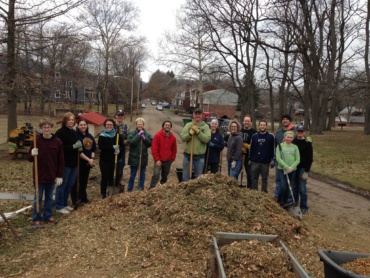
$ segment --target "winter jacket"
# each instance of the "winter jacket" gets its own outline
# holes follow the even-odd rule
[[[284,137],[284,133],[287,131],[291,131],[295,132],[295,127],[292,125],[291,124],[287,130],[285,130],[282,128],[281,128],[276,132],[275,137],[275,144],[276,146],[281,143],[283,142]]]
[[[56,177],[62,178],[64,169],[64,158],[63,145],[61,141],[54,135],[48,139],[41,135],[36,137],[36,146],[38,150],[37,160],[38,166],[38,183],[54,183]],[[34,162],[35,157],[31,155],[31,151],[34,147],[34,143],[32,141],[30,148],[28,158],[29,162]],[[33,178],[35,182],[35,165],[33,165]]]
[[[220,161],[220,154],[221,152],[224,148],[224,139],[221,133],[217,131],[218,132],[212,133],[211,134],[211,138],[210,142],[211,142],[215,145],[212,147],[208,146],[209,150],[208,164],[209,163],[219,163]]]
[[[276,147],[276,158],[278,162],[278,169],[285,170],[290,167],[294,170],[296,170],[298,165],[300,161],[300,156],[299,151],[297,146],[293,144],[289,146],[283,143],[281,143]],[[280,152],[280,148],[279,145],[281,146],[281,150]]]
[[[200,123],[195,125],[201,130],[198,134],[194,134],[193,155],[198,156],[204,156],[206,152],[207,147],[207,143],[209,142],[211,138],[211,134],[209,126],[204,122],[203,121]],[[194,122],[190,122],[186,124],[181,133],[181,140],[186,143],[184,154],[190,155],[191,153],[191,141],[192,137],[189,133],[190,130]]]
[[[300,139],[295,138],[293,141],[293,144],[297,145],[300,155],[300,162],[297,167],[298,168],[304,168],[305,172],[309,172],[313,161],[313,149],[312,142],[310,138]]]
[[[101,151],[100,153],[100,157],[99,159],[108,163],[114,163],[115,161],[115,157],[113,145],[116,145],[117,141],[117,135],[111,138],[110,137],[106,137],[101,134],[98,139],[98,145]],[[123,142],[122,138],[118,135],[118,144],[120,148],[123,146]]]
[[[157,161],[166,162],[171,161],[175,161],[177,152],[177,146],[176,139],[172,132],[169,132],[167,135],[162,129],[156,133],[153,138],[152,145],[152,155],[155,162]]]
[[[128,137],[128,141],[130,146],[130,150],[128,160],[128,165],[136,167],[139,167],[140,160],[140,156],[141,156],[141,167],[143,166],[147,166],[148,164],[148,148],[150,148],[152,144],[152,139],[153,141],[152,135],[149,133],[144,129],[145,140],[141,140],[143,139],[138,135],[139,130],[136,128],[130,132]],[[140,150],[141,150],[141,154],[140,155]]]
[[[72,168],[77,167],[78,149],[73,149],[73,144],[75,144],[79,139],[75,130],[67,127],[63,126],[54,134],[62,141],[63,145],[64,157],[65,163],[65,167],[69,167]]]
[[[241,129],[242,134],[243,138],[243,149],[245,149],[245,152],[244,152],[246,159],[248,158],[249,154],[249,146],[251,143],[252,136],[257,132],[255,129],[251,128],[249,130],[243,129]]]
[[[250,148],[249,152],[250,160],[253,162],[265,164],[269,164],[271,161],[275,156],[275,137],[270,133],[266,131],[267,132],[263,134],[259,132],[253,135],[251,139]]]
[[[242,160],[242,153],[243,139],[242,134],[239,130],[238,132],[234,133],[231,134],[228,140],[227,145],[228,150],[227,151],[227,160],[230,161],[237,161]]]
[[[92,153],[96,151],[96,143],[94,138],[91,134],[87,132],[84,134],[77,130],[77,135],[80,141],[82,142],[83,146],[83,153],[89,158],[91,158],[92,154]],[[90,145],[90,141],[91,143],[91,147],[89,147]]]

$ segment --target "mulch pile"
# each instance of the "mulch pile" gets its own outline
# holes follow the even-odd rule
[[[16,249],[13,256],[5,259],[5,263],[9,264],[22,262],[22,266],[18,271],[21,276],[49,276],[51,267],[55,276],[74,277],[206,277],[207,263],[211,254],[211,240],[215,232],[226,232],[277,235],[283,242],[305,270],[314,277],[324,277],[323,266],[317,254],[317,249],[339,249],[332,246],[325,246],[320,237],[312,233],[303,223],[296,220],[267,194],[240,188],[234,180],[226,176],[207,174],[195,180],[178,184],[170,184],[150,190],[119,194],[84,206],[62,219],[58,224],[38,231],[31,241],[22,241],[22,248]],[[283,252],[272,244],[245,241],[222,247],[227,268],[237,274],[233,277],[280,277],[288,277],[289,263]],[[277,262],[269,265],[268,271],[264,269],[273,260]],[[275,274],[263,276],[264,271]]]

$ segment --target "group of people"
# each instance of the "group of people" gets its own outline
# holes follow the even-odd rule
[[[306,137],[304,125],[300,124],[296,127],[292,126],[290,115],[284,114],[281,119],[282,128],[277,131],[275,136],[267,130],[268,123],[265,119],[258,122],[258,131],[252,128],[252,118],[248,115],[244,117],[242,128],[238,120],[234,119],[229,123],[228,128],[229,135],[226,143],[227,149],[227,173],[237,181],[244,165],[247,178],[247,188],[258,191],[258,182],[260,175],[262,180],[261,190],[267,193],[269,171],[276,166],[276,182],[275,199],[284,207],[291,205],[300,205],[303,214],[308,211],[306,183],[313,160],[312,138]],[[217,173],[221,163],[221,152],[224,147],[224,139],[218,128],[218,120],[211,120],[210,127],[202,121],[202,113],[201,109],[195,109],[192,122],[187,123],[181,133],[181,138],[186,144],[183,161],[183,182],[207,172]],[[289,186],[291,186],[293,193],[291,197]],[[291,204],[294,199],[297,204]]]
[[[171,133],[172,125],[171,121],[164,121],[161,130],[156,133],[154,137],[144,128],[145,121],[142,117],[135,120],[136,128],[130,131],[127,124],[123,122],[125,113],[119,109],[115,114],[114,119],[106,119],[104,123],[104,130],[100,133],[97,145],[93,136],[89,133],[87,122],[83,119],[76,120],[74,114],[69,112],[64,115],[62,121],[62,127],[52,134],[53,123],[49,119],[43,118],[39,122],[40,133],[31,144],[28,159],[33,163],[33,178],[35,190],[33,217],[33,223],[38,227],[43,223],[57,223],[52,214],[53,194],[55,188],[55,203],[56,211],[63,214],[68,214],[79,206],[90,202],[86,191],[90,169],[95,166],[96,145],[100,148],[99,165],[101,176],[100,187],[101,199],[107,198],[107,187],[111,185],[119,188],[119,192],[123,192],[125,188],[121,184],[126,158],[126,146],[129,145],[128,163],[130,167],[130,175],[128,183],[128,192],[133,190],[136,175],[139,170],[139,188],[144,191],[144,185],[146,170],[148,163],[148,148],[152,147],[152,153],[154,161],[154,173],[149,187],[153,188],[158,184],[166,183],[171,164],[175,160],[177,152],[176,137]],[[39,208],[45,194],[43,210]],[[68,205],[69,196],[71,196],[72,206]]]
[[[127,189],[130,193],[134,188],[135,179],[139,171],[138,186],[143,191],[148,161],[148,150],[151,146],[154,163],[153,175],[150,184],[150,188],[165,184],[172,164],[176,160],[177,150],[176,136],[171,132],[172,122],[167,120],[162,123],[162,127],[153,137],[145,128],[145,119],[136,118],[134,129],[130,131],[128,126],[124,122],[124,111],[118,110],[113,118],[104,121],[104,130],[100,133],[97,144],[88,130],[87,122],[81,118],[77,122],[73,113],[66,113],[62,120],[62,126],[54,135],[50,132],[54,124],[49,120],[44,118],[40,120],[39,126],[41,133],[31,145],[29,155],[29,161],[34,162],[33,173],[35,187],[37,178],[38,195],[34,198],[33,222],[37,225],[56,222],[52,215],[52,207],[54,187],[56,186],[55,204],[57,212],[68,214],[79,206],[90,202],[86,192],[90,169],[95,166],[96,145],[100,148],[99,164],[101,175],[100,189],[101,199],[106,198],[108,185],[119,187],[119,193],[124,191],[121,181],[126,159],[126,146],[129,146],[128,162],[130,173]],[[220,169],[222,162],[222,150],[227,146],[227,174],[237,180],[244,165],[247,178],[247,188],[258,190],[259,175],[262,180],[261,190],[267,193],[269,169],[276,166],[276,183],[275,198],[284,207],[293,200],[289,193],[289,184],[293,186],[294,200],[299,201],[303,213],[308,211],[306,184],[313,158],[312,140],[305,136],[304,125],[292,126],[290,115],[282,115],[282,128],[277,131],[275,136],[267,131],[267,121],[261,119],[258,123],[258,131],[252,128],[252,118],[246,115],[243,120],[243,128],[236,118],[230,122],[228,128],[230,135],[225,143],[224,136],[220,133],[218,120],[214,118],[208,126],[202,119],[202,110],[194,109],[192,121],[185,125],[180,136],[185,143],[182,181],[187,181],[208,172],[217,173]],[[45,197],[43,214],[40,213],[39,205],[45,192]],[[73,206],[67,205],[70,194]]]

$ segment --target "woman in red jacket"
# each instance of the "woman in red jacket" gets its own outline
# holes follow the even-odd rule
[[[152,143],[152,154],[154,161],[154,166],[153,175],[151,181],[150,188],[154,188],[159,181],[160,186],[167,182],[167,177],[169,173],[172,162],[175,161],[177,152],[177,146],[176,139],[172,132],[170,131],[172,127],[172,123],[169,121],[164,121],[162,124],[162,129],[154,135]],[[161,180],[159,178],[161,174]]]

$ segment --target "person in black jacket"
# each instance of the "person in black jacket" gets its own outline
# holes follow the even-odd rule
[[[77,122],[77,129],[76,131],[79,138],[83,145],[83,150],[80,154],[79,163],[79,173],[78,178],[79,186],[77,186],[77,179],[71,195],[72,201],[75,205],[75,208],[77,208],[76,203],[81,205],[85,203],[89,203],[86,190],[87,186],[90,169],[95,166],[94,161],[95,158],[96,144],[94,137],[89,133],[87,121],[83,119],[79,119]]]
[[[213,119],[210,124],[211,135],[211,139],[208,143],[207,155],[206,157],[205,172],[209,171],[214,174],[218,172],[219,171],[220,157],[221,153],[224,148],[224,140],[223,136],[220,132],[218,126],[218,121],[217,119]]]
[[[305,130],[303,125],[299,124],[296,129],[296,137],[293,141],[293,144],[297,145],[300,155],[300,162],[297,167],[294,183],[293,190],[294,188],[294,197],[296,202],[298,202],[300,196],[300,206],[302,213],[307,213],[308,209],[308,199],[306,186],[309,172],[313,161],[313,154],[312,139],[305,136]]]
[[[69,112],[63,116],[62,123],[62,127],[57,131],[55,135],[62,141],[63,145],[64,156],[65,162],[65,166],[63,174],[63,182],[61,185],[57,186],[55,199],[56,205],[56,211],[64,214],[68,214],[69,212],[74,210],[73,207],[68,206],[68,197],[71,192],[76,180],[77,175],[77,171],[79,152],[82,151],[82,142],[79,140],[76,132],[73,128],[75,124],[75,117],[73,113]]]
[[[98,144],[101,151],[100,154],[99,164],[101,173],[101,197],[102,199],[106,198],[107,192],[107,187],[109,183],[113,185],[114,181],[115,163],[117,162],[118,156],[120,152],[120,148],[123,146],[123,142],[122,137],[120,137],[115,128],[115,124],[113,119],[107,119],[104,123],[105,130],[99,135]]]
[[[249,149],[251,141],[252,136],[257,132],[253,127],[252,129],[252,118],[250,115],[246,115],[243,120],[243,127],[241,130],[243,137],[243,147],[242,149],[244,161],[244,167],[246,172],[247,180],[247,187],[248,189],[252,189],[253,180],[251,166],[249,162]]]

